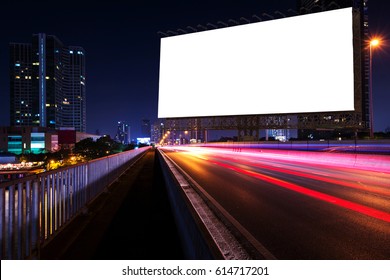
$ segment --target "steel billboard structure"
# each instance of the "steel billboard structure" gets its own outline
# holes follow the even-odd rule
[[[194,116],[170,117],[165,118],[165,128],[171,130],[185,130],[200,131],[205,129],[214,130],[230,130],[234,129],[238,130],[240,134],[258,136],[258,129],[348,129],[357,131],[367,129],[367,97],[363,95],[363,90],[366,74],[364,71],[365,41],[361,13],[360,9],[351,8],[351,21],[353,53],[353,110],[318,112],[294,112],[278,113],[274,114],[270,113],[251,114]],[[215,29],[216,25],[207,24]],[[196,32],[196,28],[191,30]],[[334,102],[339,102],[336,98]],[[173,35],[177,35],[172,32]]]

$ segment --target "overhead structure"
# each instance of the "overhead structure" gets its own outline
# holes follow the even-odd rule
[[[205,26],[198,25],[203,31],[174,36],[168,36],[161,39],[158,117],[165,120],[167,128],[186,130],[203,129],[238,129],[251,131],[261,129],[295,128],[306,129],[331,129],[346,128],[359,130],[366,127],[365,114],[365,98],[362,93],[362,44],[360,11],[350,7],[328,11],[289,17],[279,11],[275,12],[283,18],[271,20],[253,15],[258,21],[251,23],[248,19],[241,17],[242,24],[230,19],[231,26],[223,22],[218,22],[222,27],[209,23]]]

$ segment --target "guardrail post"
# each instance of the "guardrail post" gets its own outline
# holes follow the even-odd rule
[[[18,183],[17,192],[17,220],[16,241],[16,258],[21,260],[22,256],[22,248],[25,246],[22,246],[23,220],[23,215],[24,217],[23,210],[23,185],[22,183]]]
[[[11,185],[8,190],[8,222],[7,229],[8,229],[7,236],[7,241],[8,247],[7,245],[6,259],[12,259],[13,257],[13,248],[15,243],[14,240],[14,231],[15,227],[14,218],[15,213],[14,212],[15,198],[14,200],[15,195],[14,192],[15,186]]]
[[[25,236],[25,247],[24,256],[28,256],[31,255],[31,219],[32,209],[31,185],[31,181],[27,181],[26,184],[26,208],[24,225],[25,231],[24,230]]]
[[[32,194],[32,212],[31,216],[32,220],[31,227],[31,250],[34,254],[35,251],[38,256],[39,256],[40,242],[39,235],[40,237],[40,229],[39,225],[40,221],[39,216],[40,215],[39,208],[40,203],[39,202],[39,182],[37,181],[33,181]]]
[[[0,228],[1,226],[0,235],[0,259],[4,259],[5,251],[5,246],[6,242],[5,237],[5,213],[5,188],[1,188],[0,191]]]

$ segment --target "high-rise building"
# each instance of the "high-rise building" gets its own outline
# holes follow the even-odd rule
[[[82,47],[65,46],[56,36],[41,33],[33,35],[31,43],[10,43],[9,48],[10,100],[10,118],[11,126],[37,126],[57,129],[61,127],[74,127],[76,131],[85,132],[86,128],[85,52]]]
[[[162,120],[157,120],[151,127],[151,142],[156,143],[158,143],[162,138],[164,131],[164,122],[163,124]]]
[[[151,123],[149,119],[144,119],[143,118],[142,123],[141,129],[142,137],[146,138],[144,137],[149,137],[150,139],[151,135]]]
[[[76,131],[85,132],[86,130],[86,88],[85,65],[85,52],[83,48],[74,46],[69,46],[67,49],[68,55],[64,56],[69,60],[65,64],[65,80],[69,81],[69,83],[65,85],[64,96],[64,100],[62,100],[62,126],[67,127],[75,127]]]
[[[116,141],[126,145],[131,143],[130,134],[130,126],[124,121],[118,121],[117,132],[114,139]]]

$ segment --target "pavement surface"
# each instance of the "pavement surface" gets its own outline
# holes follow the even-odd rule
[[[147,152],[136,162],[129,164],[129,169],[113,184],[87,207],[86,211],[73,219],[71,223],[58,233],[48,244],[41,248],[40,259],[84,260],[176,260],[185,259],[168,199],[161,170],[155,150],[151,149]]]

